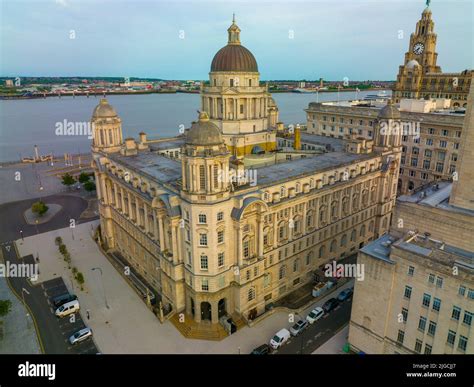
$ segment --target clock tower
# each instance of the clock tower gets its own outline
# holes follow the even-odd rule
[[[409,49],[405,56],[404,66],[414,60],[422,67],[422,73],[441,73],[441,68],[437,64],[436,44],[437,36],[434,32],[434,23],[431,17],[432,13],[428,7],[423,11],[421,19],[417,23],[415,32],[411,34],[410,38]]]

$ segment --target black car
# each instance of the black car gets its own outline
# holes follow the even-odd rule
[[[338,300],[335,298],[330,298],[329,300],[324,303],[322,307],[325,313],[327,313],[333,310],[338,304]]]
[[[251,354],[256,355],[266,355],[270,353],[270,349],[269,345],[265,344],[262,345],[254,349],[251,353]]]
[[[66,293],[64,294],[63,294],[54,298],[53,298],[52,302],[56,309],[68,302],[70,302],[76,300],[77,300],[77,296],[72,294]]]

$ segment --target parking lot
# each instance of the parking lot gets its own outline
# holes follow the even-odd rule
[[[64,341],[67,346],[67,350],[75,354],[97,354],[98,350],[92,338],[87,339],[74,345],[69,344],[69,337],[86,326],[82,318],[81,313],[76,313],[65,317],[57,319],[57,329],[63,337]],[[55,311],[53,303],[53,298],[69,292],[62,278],[57,278],[44,282],[42,285],[44,292],[44,294],[47,299],[51,313],[54,315]],[[81,312],[86,316],[86,310]]]

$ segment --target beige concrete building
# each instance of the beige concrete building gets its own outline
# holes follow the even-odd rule
[[[202,88],[204,110],[183,136],[169,140],[170,154],[165,142],[148,141],[144,132],[137,141],[129,138],[122,140],[118,115],[105,99],[101,101],[92,118],[94,125],[93,162],[98,190],[102,240],[109,251],[119,255],[140,275],[165,308],[198,323],[217,324],[222,318],[253,319],[266,311],[270,304],[312,280],[312,273],[324,263],[353,254],[367,242],[387,232],[395,199],[401,153],[401,136],[384,134],[378,129],[385,123],[400,122],[400,112],[391,104],[380,110],[374,122],[374,140],[342,139],[302,134],[295,148],[279,145],[273,130],[266,130],[273,124],[267,113],[270,96],[258,82],[258,74],[248,52],[240,48],[235,21],[229,29],[229,44],[233,54],[220,63],[222,49],[213,60],[210,86]],[[234,79],[230,74],[242,69],[242,63],[251,63],[240,75],[240,86],[222,85]],[[233,93],[232,102],[227,100],[227,93]],[[236,109],[227,110],[229,106],[243,106]],[[240,147],[240,141],[245,141],[245,149]]]
[[[349,340],[353,350],[378,354],[387,353],[474,354],[473,320],[474,316],[474,178],[474,154],[472,148],[474,136],[474,86],[472,84],[462,134],[462,145],[457,172],[453,182],[431,183],[415,194],[402,196],[398,199],[390,232],[360,250],[357,263],[365,266],[365,281],[356,282],[349,333]]]
[[[454,109],[449,107],[449,101],[444,99],[432,100],[414,100],[402,99],[399,103],[402,123],[402,154],[398,188],[401,194],[415,191],[432,181],[451,179],[455,172],[461,143],[462,127],[465,113],[463,109]],[[310,103],[307,109],[307,132],[323,136],[345,139],[353,137],[362,138],[369,140],[374,137],[374,122],[379,112],[385,105],[385,101],[345,101],[339,102]]]
[[[426,99],[441,98],[445,98],[450,99],[453,107],[466,107],[468,91],[474,74],[474,70],[465,70],[459,73],[443,73],[441,69],[437,64],[437,59],[438,55],[436,51],[437,34],[434,31],[434,23],[431,10],[427,7],[423,12],[421,18],[417,23],[415,32],[411,34],[408,50],[405,55],[404,64],[400,66],[393,92],[394,100],[398,104],[402,98]]]

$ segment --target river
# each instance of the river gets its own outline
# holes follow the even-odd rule
[[[85,153],[89,151],[90,140],[87,135],[79,136],[56,135],[57,123],[70,122],[89,122],[94,107],[98,104],[100,97],[49,97],[45,99],[0,100],[0,162],[18,160],[24,157],[33,157],[34,145],[38,145],[40,154]],[[122,120],[123,137],[138,137],[138,132],[145,131],[149,138],[174,136],[179,134],[180,124],[189,127],[191,122],[196,119],[197,111],[200,107],[200,94],[175,93],[170,94],[116,95],[107,96],[108,100],[115,108]],[[279,108],[279,117],[285,124],[306,123],[305,109],[309,103],[316,101],[316,94],[276,93],[273,96]],[[338,100],[337,92],[332,93],[319,93],[319,101]],[[339,96],[340,100],[355,99],[355,92],[341,92]],[[359,92],[359,98],[376,93],[376,91]]]

